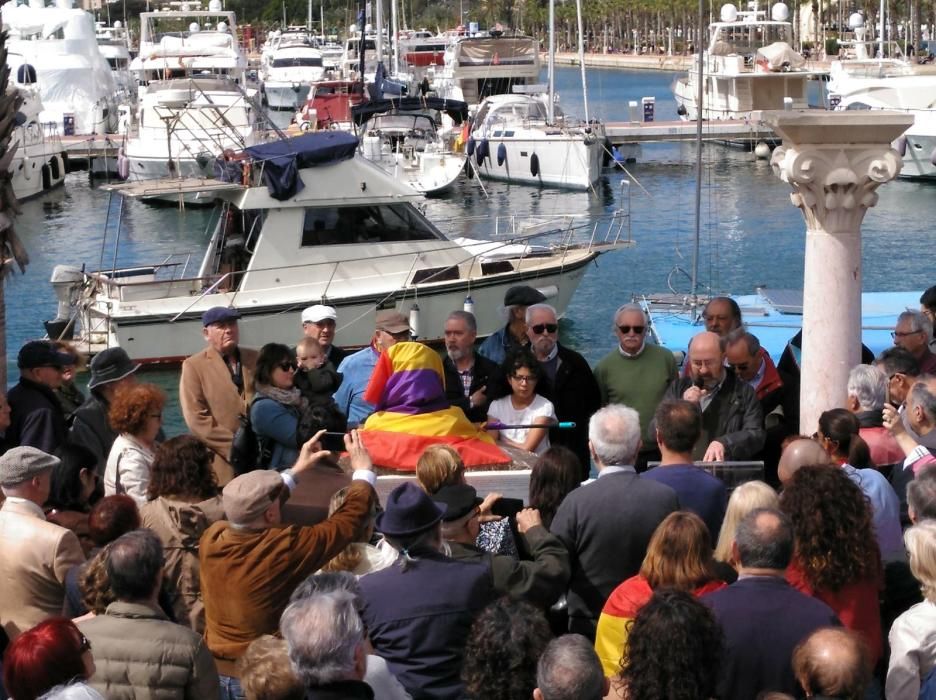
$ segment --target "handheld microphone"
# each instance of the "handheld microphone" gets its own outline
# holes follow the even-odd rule
[[[693,381],[693,385],[697,388],[702,389],[704,388],[704,380],[701,376],[697,376]]]

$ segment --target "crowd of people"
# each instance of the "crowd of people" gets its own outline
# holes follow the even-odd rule
[[[617,345],[594,366],[558,340],[558,316],[539,291],[522,285],[506,292],[504,327],[478,345],[475,316],[459,309],[446,318],[442,360],[413,341],[408,318],[393,310],[377,311],[371,344],[353,353],[336,345],[337,311],[322,304],[305,309],[297,345],[270,343],[256,350],[240,346],[238,311],[217,306],[202,315],[205,348],[183,362],[178,396],[188,433],[166,439],[162,429],[165,392],[136,378],[137,366],[120,347],[104,350],[90,361],[87,398],[74,384],[81,360],[65,342],[30,341],[18,351],[19,380],[0,403],[0,545],[2,698],[115,698],[537,700],[742,700],[807,697],[904,700],[936,697],[936,360],[932,350],[936,287],[894,322],[894,346],[851,370],[843,403],[826,409],[815,426],[800,426],[798,336],[775,365],[730,298],[711,298],[680,370],[674,353],[651,342],[648,318],[640,305],[624,304],[611,319]],[[476,492],[467,469],[497,446],[532,465],[526,502]],[[389,424],[412,427],[420,440],[398,440],[415,471],[380,500],[375,487],[387,444],[371,437]],[[760,460],[763,479],[727,484],[699,464]]]

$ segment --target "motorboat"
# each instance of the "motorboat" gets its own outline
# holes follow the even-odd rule
[[[369,82],[373,82],[377,69],[378,64],[386,61],[387,57],[383,38],[368,25],[364,27],[363,31],[359,30],[356,25],[352,25],[344,45],[344,50],[341,61],[341,74],[345,79]]]
[[[701,118],[705,120],[746,119],[754,110],[804,109],[808,107],[807,82],[815,72],[807,69],[805,58],[793,49],[793,25],[787,20],[789,11],[786,5],[778,2],[771,9],[771,19],[767,18],[765,11],[758,10],[755,1],[753,11],[739,11],[732,3],[721,7],[720,21],[710,24],[710,44],[706,52],[694,54],[688,74],[676,81],[673,88],[679,115],[685,120],[694,121],[699,116],[697,106],[700,61],[702,66],[703,106]]]
[[[11,82],[16,86],[37,84],[42,105],[41,122],[55,122],[63,136],[113,133],[117,126],[117,87],[109,65],[98,49],[93,18],[90,13],[71,7],[71,0],[60,0],[58,6],[46,7],[42,0],[36,0],[28,5],[19,5],[11,0],[0,8],[4,29],[9,33],[6,42],[7,62],[11,70]]]
[[[8,168],[12,178],[13,191],[18,201],[23,201],[63,184],[66,172],[64,151],[56,123],[42,123],[39,116],[43,110],[38,87],[34,85],[8,89],[17,91],[21,102],[15,118],[15,124],[10,143],[16,150]]]
[[[279,36],[274,49],[266,51],[260,70],[261,92],[266,105],[271,109],[295,111],[298,107],[306,102],[312,83],[320,81],[325,77],[324,61],[321,51],[314,46],[312,38],[306,33],[289,32]]]
[[[338,129],[348,131],[352,129],[351,111],[353,107],[362,103],[366,100],[364,83],[359,80],[338,79],[340,80],[325,80],[313,84],[308,98],[305,104],[296,114],[295,121],[301,130]]]
[[[136,99],[137,91],[137,85],[130,72],[130,66],[132,58],[129,48],[129,36],[122,22],[118,20],[109,26],[102,22],[96,22],[96,38],[98,49],[109,65],[117,87],[117,97],[119,104],[130,104]]]
[[[567,119],[558,108],[551,120],[548,115],[547,93],[538,91],[532,94],[509,94],[488,96],[481,104],[473,120],[467,150],[482,177],[518,183],[587,190],[601,177],[604,152],[604,126],[599,123],[586,123],[576,119]]]
[[[468,119],[468,106],[463,102],[449,101],[438,98],[405,97],[401,99],[373,100],[351,108],[352,119],[360,135],[360,150],[362,155],[414,189],[424,194],[438,193],[451,187],[464,170],[467,157],[466,153],[454,149],[455,134],[449,131],[444,134],[440,131],[441,121],[436,115],[444,112],[454,124],[459,125]]]
[[[464,101],[471,107],[476,107],[488,95],[509,94],[516,85],[530,85],[538,82],[541,68],[538,41],[533,37],[518,33],[508,33],[497,29],[468,36],[459,37],[449,44],[446,51],[443,69],[434,76],[431,83],[433,91],[440,97]]]
[[[155,264],[95,270],[60,265],[52,274],[59,307],[55,328],[66,333],[71,325],[77,347],[88,354],[119,345],[139,362],[176,362],[203,348],[201,313],[214,306],[235,307],[241,314],[241,344],[256,347],[272,341],[294,342],[303,308],[321,302],[336,307],[342,346],[366,346],[372,338],[375,310],[393,308],[407,315],[417,338],[429,342],[441,341],[445,319],[453,309],[472,308],[477,316],[479,336],[489,335],[503,325],[500,309],[507,288],[519,284],[533,285],[563,314],[587,269],[600,253],[630,244],[629,216],[621,209],[602,221],[588,216],[555,215],[510,226],[503,220],[492,226],[487,239],[451,239],[419,210],[422,195],[357,153],[358,138],[336,130],[306,134],[251,148],[225,164],[225,180],[172,180],[104,185],[116,197],[146,197],[155,194],[198,192],[217,201],[217,212],[204,255],[196,270],[190,269],[186,255],[169,257]],[[101,246],[115,245],[113,233]]]

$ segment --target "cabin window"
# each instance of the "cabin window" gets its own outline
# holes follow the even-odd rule
[[[410,205],[406,204],[368,206],[309,208],[305,211],[301,243],[302,247],[371,242],[395,242],[419,240],[436,240],[440,237],[427,221]]]
[[[272,68],[305,67],[323,67],[323,61],[321,57],[301,56],[302,57],[282,58],[274,59],[272,63]]]

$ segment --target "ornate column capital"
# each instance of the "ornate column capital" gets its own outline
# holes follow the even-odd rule
[[[843,144],[785,144],[774,150],[771,159],[772,171],[782,180],[790,184],[794,191],[791,195],[792,204],[801,209],[810,232],[822,231],[833,234],[851,233],[857,236],[867,209],[876,205],[878,198],[876,190],[880,185],[894,179],[900,171],[902,164],[901,156],[887,143]]]

